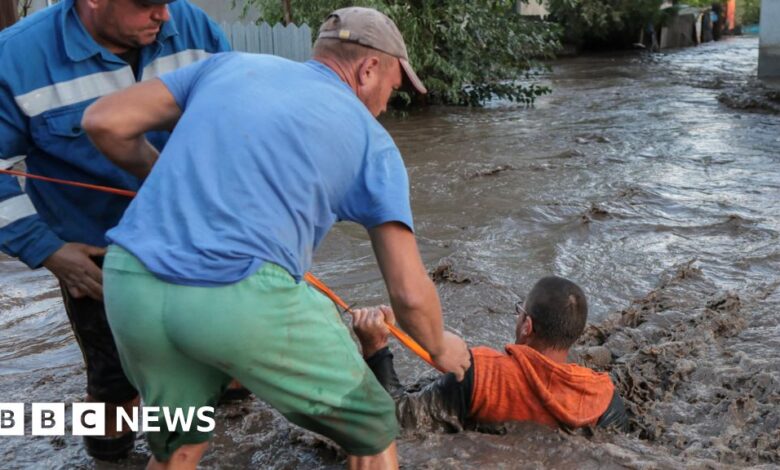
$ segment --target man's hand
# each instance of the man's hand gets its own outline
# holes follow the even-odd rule
[[[450,332],[444,331],[443,336],[443,347],[441,353],[432,356],[433,361],[445,372],[449,372],[454,373],[459,382],[463,380],[466,372],[471,364],[471,360],[468,348],[464,340],[458,336]]]
[[[387,346],[388,342],[389,330],[385,324],[385,322],[392,324],[396,322],[391,308],[382,304],[382,306],[362,309],[353,310],[352,327],[361,345],[362,353],[365,358],[369,358],[378,351]]]
[[[102,271],[91,257],[104,256],[107,249],[79,243],[65,243],[62,247],[51,255],[43,262],[43,266],[52,272],[67,289],[71,296],[75,298],[90,297],[97,300],[103,301],[102,276]]]
[[[354,310],[352,322],[353,329],[360,343],[364,357],[368,358],[381,349],[387,346],[388,342],[389,330],[385,323],[395,324],[395,319],[392,309],[387,306],[383,306]],[[466,343],[458,336],[444,330],[442,343],[443,347],[441,353],[432,357],[435,363],[445,372],[450,372],[454,373],[458,381],[462,380],[471,364],[470,354]]]

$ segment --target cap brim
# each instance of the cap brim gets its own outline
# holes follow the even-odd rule
[[[409,81],[412,85],[415,90],[422,94],[426,94],[427,90],[420,79],[415,72],[407,60],[402,58],[398,58],[399,62],[405,74]]]

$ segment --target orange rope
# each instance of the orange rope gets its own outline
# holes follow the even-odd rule
[[[437,369],[441,370],[433,361],[429,353],[412,338],[394,325],[384,322],[390,332],[404,345],[426,362]],[[352,309],[336,294],[321,281],[311,273],[307,272],[304,276],[305,280],[320,290],[336,304],[346,311],[352,314]]]
[[[134,198],[136,192],[98,185],[89,184],[35,175],[19,171],[0,169],[0,174],[5,174],[73,186]],[[390,332],[404,345],[426,362],[437,369],[441,370],[433,361],[429,353],[412,338],[394,325],[385,322]],[[352,310],[344,301],[321,281],[311,273],[307,272],[304,276],[305,280],[320,290],[335,303],[351,314]]]

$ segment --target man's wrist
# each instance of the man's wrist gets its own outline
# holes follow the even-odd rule
[[[363,356],[366,360],[379,351],[387,347],[389,342],[383,340],[383,342],[371,343],[365,342],[367,343],[361,342],[361,348]]]
[[[434,360],[435,358],[446,354],[446,349],[445,344],[443,338],[436,344],[429,347],[427,351],[431,356]]]
[[[384,360],[384,358],[389,357],[392,359],[393,356],[388,345],[374,352],[374,353],[369,356],[364,357],[367,364],[371,367]]]

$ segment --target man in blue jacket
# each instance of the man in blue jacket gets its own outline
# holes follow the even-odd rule
[[[7,168],[26,156],[27,171],[34,174],[137,191],[141,180],[111,164],[93,147],[80,125],[84,109],[97,98],[229,49],[225,36],[204,12],[184,0],[64,0],[0,32],[0,168]],[[24,192],[14,177],[0,174],[0,250],[34,268],[45,266],[59,279],[66,311],[86,361],[88,400],[107,403],[107,416],[114,416],[115,406],[131,407],[139,395],[124,375],[104,313],[101,267],[106,231],[117,224],[130,201],[125,197],[28,179]],[[105,436],[84,438],[87,450],[93,457],[110,460],[123,457],[133,446],[134,435],[110,433]],[[162,149],[169,132],[157,131],[146,134],[151,144]]]

